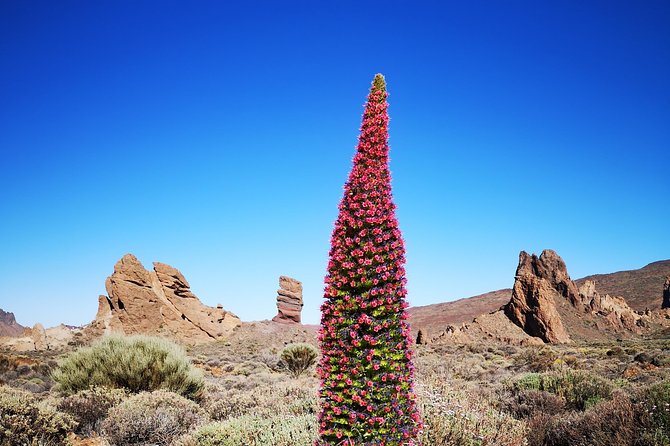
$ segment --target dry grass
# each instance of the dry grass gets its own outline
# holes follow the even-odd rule
[[[415,363],[417,371],[415,388],[425,423],[421,438],[423,446],[527,446],[595,445],[634,446],[670,446],[670,387],[663,383],[670,382],[670,340],[639,340],[635,341],[586,343],[565,346],[519,347],[491,344],[417,346]],[[197,428],[178,441],[185,446],[216,444],[218,438],[252,438],[258,446],[269,446],[275,442],[288,442],[296,446],[311,445],[318,409],[318,381],[312,370],[297,378],[281,367],[280,354],[288,344],[307,341],[314,344],[314,331],[297,329],[283,333],[265,322],[252,329],[246,327],[231,340],[190,348],[188,354],[197,367],[203,371],[206,381]],[[56,407],[68,407],[62,397],[51,391],[35,398]],[[96,418],[87,433],[100,436],[104,421]],[[266,430],[275,425],[276,435],[255,438],[253,431]],[[30,367],[33,372],[49,362],[33,358]],[[15,363],[6,361],[5,376],[14,377]],[[91,407],[104,414],[108,407]],[[169,426],[158,423],[159,428],[172,432]],[[306,436],[301,433],[305,425],[310,429]]]

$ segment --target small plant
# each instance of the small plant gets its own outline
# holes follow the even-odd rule
[[[109,389],[101,387],[96,387],[76,393],[61,400],[58,406],[59,411],[70,414],[78,423],[77,433],[85,435],[89,435],[95,432],[99,432],[100,424],[107,415],[109,410],[113,407],[122,402],[124,398],[128,396],[126,389]]]
[[[161,389],[171,391],[192,399],[200,399],[204,390],[204,380],[201,374],[193,367],[180,347],[166,339],[144,336],[127,337],[114,335],[104,338],[92,346],[80,349],[67,356],[53,373],[53,378],[57,382],[59,391],[68,395],[97,386],[111,388],[124,388],[134,393]]]
[[[298,377],[311,368],[316,362],[318,355],[317,349],[310,344],[304,343],[297,344],[291,344],[283,349],[280,355],[281,362],[286,369],[295,377]]]
[[[102,424],[102,430],[112,446],[146,445],[168,446],[173,444],[176,440],[207,420],[206,414],[196,403],[174,393],[165,391],[158,391],[151,393],[141,393],[133,396],[122,403],[110,409],[107,417]]]
[[[0,446],[7,446],[49,444],[54,446],[67,445],[67,434],[75,428],[76,422],[68,415],[56,411],[46,406],[40,407],[31,393],[3,386],[0,389]]]
[[[281,415],[273,417],[263,418],[256,416],[244,416],[202,426],[192,436],[194,445],[200,446],[311,446],[317,437],[317,424],[315,415],[294,416],[290,415]]]

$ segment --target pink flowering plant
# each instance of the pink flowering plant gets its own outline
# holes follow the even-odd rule
[[[413,366],[405,298],[404,245],[395,215],[388,164],[388,121],[385,78],[378,73],[374,79],[365,109],[357,150],[339,209],[339,215],[332,235],[319,341],[323,357],[319,365],[321,408],[319,417],[320,439],[316,445],[415,445],[421,423],[413,390]]]

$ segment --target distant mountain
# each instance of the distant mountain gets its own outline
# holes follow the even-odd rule
[[[23,332],[25,328],[16,322],[14,314],[10,312],[6,312],[0,309],[0,336],[6,336],[13,337],[20,336]]]
[[[598,291],[602,294],[607,294],[624,297],[627,303],[634,309],[640,311],[660,308],[662,300],[663,285],[666,277],[670,275],[670,259],[651,263],[640,269],[616,272],[609,274],[600,274],[589,276],[576,280],[577,285],[581,285],[587,280],[595,281]]]
[[[634,310],[642,311],[647,308],[652,309],[660,308],[665,277],[670,276],[670,259],[651,263],[640,269],[588,276],[574,281],[579,287],[589,280],[595,281],[597,289],[600,294],[606,294],[623,297]],[[458,325],[471,322],[477,316],[495,311],[499,309],[511,300],[512,289],[503,289],[471,297],[461,299],[454,301],[409,308],[410,324],[415,331],[419,328],[434,335],[449,325]]]

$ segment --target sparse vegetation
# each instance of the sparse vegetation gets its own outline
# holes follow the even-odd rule
[[[64,394],[69,395],[95,386],[113,388],[123,388],[135,393],[162,389],[171,391],[192,399],[200,399],[205,385],[202,375],[194,369],[180,347],[166,339],[143,336],[126,337],[114,335],[104,338],[90,347],[84,347],[66,356],[60,363],[52,376],[58,385],[58,390]]]
[[[633,340],[573,344],[560,346],[526,347],[481,343],[463,345],[429,344],[415,347],[417,401],[422,413],[424,425],[419,437],[422,446],[670,446],[670,367],[664,359],[670,352],[670,340]],[[318,379],[307,372],[298,377],[288,377],[283,367],[273,365],[286,346],[309,340],[309,336],[300,330],[262,334],[269,327],[263,326],[233,340],[191,347],[188,352],[205,375],[205,384],[198,404],[167,391],[133,394],[127,390],[94,387],[67,396],[55,391],[31,393],[10,387],[0,387],[0,446],[65,445],[67,433],[83,436],[99,436],[110,445],[173,444],[177,446],[201,446],[238,444],[312,446],[318,429]],[[52,360],[52,353],[45,351],[44,356],[14,357],[6,368],[10,373],[27,364],[36,377]],[[651,359],[643,364],[634,358],[644,351]],[[22,381],[13,379],[10,384],[20,387]],[[636,367],[636,374],[629,377],[630,367]]]

